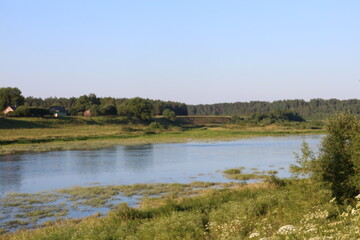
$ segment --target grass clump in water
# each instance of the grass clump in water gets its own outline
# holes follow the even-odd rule
[[[243,180],[260,179],[264,179],[269,176],[267,175],[250,174],[227,174],[229,175],[224,175],[229,179],[239,180]]]
[[[241,173],[241,169],[237,168],[232,168],[234,169],[230,169],[224,170],[225,175],[226,174],[240,174]]]
[[[255,173],[242,173],[241,170],[245,168],[235,168],[233,169],[228,169],[223,171],[224,174],[226,178],[230,179],[239,180],[243,180],[260,179],[264,179],[269,175],[263,175]]]
[[[70,201],[75,202],[75,205],[84,205],[94,207],[102,207],[111,201],[118,197],[120,192],[118,186],[99,186],[83,187],[77,186],[70,188],[65,189],[61,189],[57,191],[60,194],[64,195],[67,200]]]

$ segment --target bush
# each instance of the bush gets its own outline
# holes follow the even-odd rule
[[[159,122],[153,122],[149,124],[148,128],[151,130],[156,130],[161,129],[162,126],[161,126]]]
[[[171,121],[175,121],[175,118],[176,116],[174,111],[170,111],[169,109],[165,109],[163,112],[163,117],[168,120]]]
[[[309,175],[311,179],[314,183],[318,183],[331,190],[334,197],[340,202],[354,197],[360,193],[360,123],[359,119],[352,115],[348,114],[338,114],[327,122],[327,127],[329,134],[322,140],[318,157],[315,157],[306,144],[303,145],[302,152],[302,156],[298,158],[297,162],[300,166],[292,166],[292,170],[297,172],[297,174]]]

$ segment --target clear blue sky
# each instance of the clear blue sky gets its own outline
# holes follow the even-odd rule
[[[146,98],[179,101],[190,104],[260,100],[270,101],[284,99],[336,98],[341,99],[360,98],[360,1],[306,0],[298,1],[280,0],[228,0],[224,1],[198,0],[102,0],[0,0],[0,87],[18,87],[25,96],[44,97],[68,97],[94,93],[99,96],[126,97],[140,96]]]

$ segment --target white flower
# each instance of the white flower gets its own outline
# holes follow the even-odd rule
[[[331,203],[335,201],[336,199],[336,197],[335,197],[329,201]]]
[[[251,233],[249,237],[250,238],[254,238],[260,236],[260,234],[256,232],[252,233]]]
[[[360,200],[360,194],[356,196],[355,199]]]
[[[357,211],[358,210],[352,209],[351,211],[351,215],[356,215]]]
[[[285,235],[294,233],[296,231],[296,227],[292,225],[286,225],[281,227],[280,227],[277,233],[278,234]]]

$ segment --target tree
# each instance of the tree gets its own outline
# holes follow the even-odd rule
[[[1,109],[5,109],[7,106],[12,105],[19,106],[24,105],[24,100],[25,98],[21,95],[21,91],[17,88],[14,88],[8,87],[6,88],[0,88],[0,105]]]
[[[322,140],[318,157],[314,157],[306,145],[303,145],[303,156],[297,160],[299,165],[292,168],[294,169],[305,174],[309,174],[314,183],[319,183],[330,189],[334,197],[340,202],[353,197],[360,193],[360,120],[353,115],[349,114],[338,114],[327,122],[328,135]]]
[[[99,114],[102,115],[117,115],[117,110],[115,105],[101,105],[99,109]]]
[[[328,123],[327,126],[329,133],[322,142],[320,150],[320,154],[316,161],[315,161],[317,169],[316,175],[322,182],[327,183],[332,191],[334,196],[341,200],[353,197],[359,193],[360,187],[355,180],[359,177],[360,173],[358,166],[360,160],[357,156],[359,151],[359,140],[358,136],[360,133],[359,129],[360,125],[359,119],[352,115],[348,114],[340,114],[331,119]]]
[[[165,109],[162,114],[163,114],[163,117],[168,120],[171,121],[175,121],[175,118],[176,116],[174,111],[170,111],[169,109]]]
[[[153,107],[150,101],[148,100],[137,97],[135,98],[129,99],[127,100],[119,106],[119,114],[125,116],[126,116],[132,119],[144,121],[149,120],[152,118],[152,111]]]
[[[98,107],[100,104],[100,98],[97,98],[95,94],[88,94],[90,95],[85,95],[81,96],[75,100],[75,101],[69,109],[69,113],[72,115],[82,115],[85,110],[91,109],[92,115],[97,115],[97,111]]]

